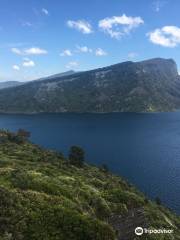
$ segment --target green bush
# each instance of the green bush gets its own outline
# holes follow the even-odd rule
[[[112,240],[116,239],[110,222],[111,216],[115,215],[119,219],[125,218],[131,213],[139,208],[151,227],[157,228],[164,227],[169,227],[169,221],[174,231],[174,239],[178,239],[180,235],[180,219],[162,206],[150,201],[145,200],[145,196],[119,177],[90,165],[84,163],[84,152],[77,148],[72,151],[72,165],[62,155],[52,151],[46,150],[25,140],[25,142],[18,144],[14,140],[14,134],[7,131],[0,132],[0,135],[4,135],[7,141],[0,143],[0,240],[86,240]],[[169,240],[167,235],[160,239]],[[153,239],[148,235],[148,240]],[[117,224],[125,224],[121,222]]]
[[[55,204],[50,204],[50,198],[46,199],[43,195],[30,193],[21,194],[20,192],[11,192],[6,189],[0,188],[0,193],[1,197],[0,202],[0,209],[1,213],[0,224],[0,234],[1,238],[5,239],[5,236],[12,236],[12,239],[21,240],[21,239],[28,240],[52,240],[58,239],[65,240],[110,240],[114,240],[115,238],[114,232],[110,226],[100,221],[74,211]]]
[[[113,203],[119,203],[126,204],[127,207],[130,208],[142,207],[144,204],[144,199],[137,195],[137,194],[127,191],[123,191],[120,189],[113,189],[107,192],[105,196],[107,199],[108,200]]]
[[[82,167],[84,163],[84,156],[85,154],[83,149],[77,146],[73,146],[70,148],[69,159],[70,164],[74,165],[78,167]]]

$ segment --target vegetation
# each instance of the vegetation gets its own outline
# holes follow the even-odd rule
[[[34,81],[14,87],[3,89],[0,90],[0,112],[17,113],[68,112],[95,112],[99,113],[106,112],[144,112],[167,111],[171,111],[179,109],[180,103],[180,83],[176,63],[170,59],[162,59],[158,58],[145,61],[133,63],[134,62],[127,62],[118,64],[100,69],[96,69],[91,71],[80,72],[64,75],[56,75],[42,80]]]
[[[77,146],[72,146],[70,150],[69,156],[69,160],[70,164],[74,165],[78,167],[82,167],[84,163],[84,156],[85,154],[83,149]]]
[[[156,196],[155,201],[158,205],[159,205],[163,204],[161,202],[161,200],[158,196],[157,198]]]
[[[165,228],[174,230],[173,237],[167,234],[158,236],[152,235],[142,236],[142,239],[180,239],[180,218],[162,206],[150,201],[145,198],[145,196],[121,178],[101,169],[85,164],[71,164],[70,159],[65,159],[62,154],[44,149],[27,141],[29,135],[22,131],[15,133],[11,133],[7,131],[0,131],[0,240],[89,240],[94,240],[137,239],[134,235],[128,238],[126,234],[134,234],[134,224],[145,223],[150,227],[155,228]],[[84,153],[78,147],[70,149],[70,158],[78,160],[84,160]],[[133,224],[127,224],[128,221]],[[23,134],[23,138],[19,140]]]

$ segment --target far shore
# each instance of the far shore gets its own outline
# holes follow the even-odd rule
[[[96,111],[92,112],[70,112],[66,111],[62,112],[0,112],[0,115],[6,115],[4,114],[11,115],[32,115],[49,114],[98,114],[96,115],[101,114],[101,115],[106,114],[114,114],[119,113],[123,114],[121,113],[128,114],[156,114],[163,113],[161,114],[166,113],[175,113],[180,111],[180,110],[176,110],[172,111],[156,111],[152,112],[148,111],[140,112],[123,112],[119,111],[107,112],[94,112]]]

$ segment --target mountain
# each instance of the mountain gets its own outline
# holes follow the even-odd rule
[[[67,71],[62,73],[51,75],[47,77],[41,78],[37,80],[34,81],[37,81],[48,80],[58,78],[65,77],[75,74],[76,72],[72,70]]]
[[[147,240],[158,239],[166,240],[171,239],[180,239],[180,218],[161,205],[159,200],[153,201],[148,200],[145,196],[134,187],[121,178],[110,173],[106,167],[97,167],[89,165],[85,163],[79,167],[76,163],[77,159],[73,161],[65,158],[62,154],[41,148],[37,145],[30,143],[27,138],[29,134],[23,130],[14,133],[0,130],[0,240],[12,239],[17,240],[108,240],[125,240],[140,239],[135,236],[134,231],[137,226],[150,229],[161,229],[172,230],[173,234],[144,234],[140,237]]]
[[[18,87],[0,90],[0,112],[25,113],[52,112],[124,112],[144,112],[167,111],[173,111],[180,108],[180,76],[178,75],[176,63],[171,59],[156,58],[140,62],[126,62],[99,69],[84,72],[76,73],[66,76],[55,76],[48,79],[30,82]]]
[[[5,82],[0,82],[0,89],[2,89],[12,87],[18,86],[24,84],[22,82],[14,81],[7,81]]]
[[[36,82],[39,81],[48,80],[57,78],[64,77],[71,75],[72,75],[76,72],[72,70],[68,71],[62,73],[56,74],[50,76],[35,80]],[[27,83],[23,82],[15,81],[6,81],[4,82],[0,82],[0,89],[4,89],[6,88],[19,86]],[[31,82],[33,81],[28,81]]]

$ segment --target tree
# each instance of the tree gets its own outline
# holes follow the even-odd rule
[[[19,129],[17,133],[17,135],[27,140],[29,138],[30,138],[31,135],[30,132],[23,129]]]
[[[85,154],[83,149],[80,147],[76,146],[72,146],[70,149],[69,156],[69,160],[70,164],[74,165],[78,167],[82,167],[84,163],[84,158]]]
[[[162,203],[160,198],[158,196],[157,198],[156,196],[155,201],[157,205],[161,205]]]
[[[109,169],[107,165],[106,164],[102,164],[104,165],[100,166],[100,170],[105,173],[108,173],[109,171]]]
[[[25,142],[29,139],[31,135],[30,132],[27,131],[23,129],[19,129],[15,135],[14,134],[14,138],[13,138],[16,143],[20,144]]]

